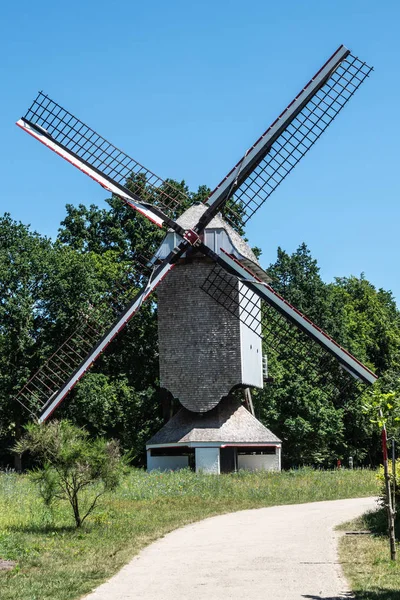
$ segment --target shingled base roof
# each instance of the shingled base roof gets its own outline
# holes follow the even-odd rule
[[[170,444],[189,444],[207,442],[249,444],[280,444],[281,440],[262,424],[247,410],[239,400],[225,397],[216,407],[205,413],[195,413],[183,408],[147,442],[147,446]]]

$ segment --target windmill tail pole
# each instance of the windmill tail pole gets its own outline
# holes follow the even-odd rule
[[[388,525],[390,544],[390,550],[391,560],[396,561],[396,552],[395,529],[395,517],[394,508],[392,504],[391,488],[389,471],[388,460],[388,455],[387,442],[388,444],[386,426],[383,424],[382,431],[382,442],[383,460],[386,495],[386,500],[388,521]]]
[[[395,518],[396,516],[397,511],[396,502],[396,482],[397,484],[396,477],[396,461],[395,444],[395,440],[393,436],[392,441],[392,508],[394,512]]]

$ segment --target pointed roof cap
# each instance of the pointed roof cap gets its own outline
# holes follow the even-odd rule
[[[258,260],[248,244],[243,239],[222,217],[219,213],[207,224],[206,229],[222,229],[226,231],[233,245],[236,249],[243,257],[247,258],[258,265]],[[208,205],[201,203],[196,203],[187,209],[177,220],[178,224],[185,229],[192,229],[197,224],[201,217],[207,209]]]
[[[210,230],[221,230],[225,231],[237,257],[243,265],[256,275],[260,279],[265,282],[270,283],[271,279],[263,269],[253,251],[243,238],[222,218],[221,214],[218,213],[210,222],[205,229],[206,232]],[[177,223],[185,230],[193,228],[198,222],[208,207],[205,203],[196,203],[191,206],[177,219]],[[172,228],[169,232],[173,233]],[[207,234],[205,239],[207,241]]]

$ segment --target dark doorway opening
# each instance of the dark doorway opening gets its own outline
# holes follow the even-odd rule
[[[220,473],[228,473],[233,472],[237,470],[237,449],[234,447],[228,447],[224,448],[220,448]]]

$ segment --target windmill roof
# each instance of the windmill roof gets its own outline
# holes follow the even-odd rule
[[[205,229],[224,229],[227,233],[233,245],[241,255],[257,265],[259,265],[258,260],[248,244],[243,239],[222,217],[220,214],[217,214],[210,222]],[[191,229],[197,224],[201,217],[207,209],[208,205],[201,203],[196,203],[187,209],[177,220],[178,224],[185,229]]]
[[[211,442],[253,444],[281,443],[281,440],[251,414],[240,401],[230,398],[225,398],[213,409],[205,413],[195,413],[183,408],[147,442],[147,445],[178,444],[183,444],[199,442]]]

